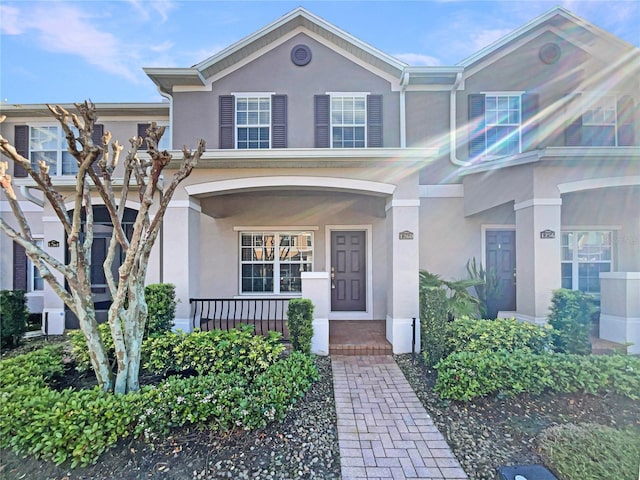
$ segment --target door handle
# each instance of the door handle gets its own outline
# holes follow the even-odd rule
[[[334,289],[336,288],[335,283],[335,269],[332,265],[331,270],[331,288]]]

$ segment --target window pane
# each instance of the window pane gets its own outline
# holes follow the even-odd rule
[[[39,161],[45,161],[49,166],[49,175],[57,175],[57,152],[53,151],[54,152],[32,152],[31,157],[31,163],[33,167],[37,170],[39,170]]]
[[[59,146],[59,137],[58,128],[55,126],[46,126],[42,127],[30,127],[30,148],[32,151],[41,150],[58,150]]]
[[[62,154],[62,173],[66,175],[67,174],[76,174],[78,171],[78,166],[77,161],[73,155],[65,151]]]
[[[573,285],[572,264],[570,263],[562,263],[561,268],[561,276],[562,280],[561,284],[562,288],[572,289]]]

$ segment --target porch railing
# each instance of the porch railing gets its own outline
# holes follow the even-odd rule
[[[287,313],[289,298],[252,297],[246,298],[190,298],[192,314],[192,327],[205,331],[217,329],[227,330],[243,325],[253,325],[255,333],[259,335],[266,335],[271,331],[282,333],[282,341],[289,342],[289,334],[287,326]]]

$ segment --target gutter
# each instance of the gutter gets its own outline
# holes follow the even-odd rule
[[[164,283],[164,271],[163,267],[164,251],[164,222],[162,218],[159,234],[159,283]],[[159,86],[158,88],[159,94],[169,100],[169,122],[171,137],[170,146],[173,150],[173,135],[174,137],[173,118],[174,111],[173,106],[173,97],[169,92],[163,91]],[[159,179],[157,187],[159,192],[159,198],[161,203],[162,203],[164,192],[164,174]]]
[[[402,148],[406,148],[406,89],[409,82],[410,74],[405,70],[402,75],[400,82],[400,146]]]
[[[457,113],[456,98],[457,91],[462,80],[462,72],[456,73],[456,79],[451,89],[450,96],[450,161],[456,165],[465,167],[470,165],[473,163],[461,160],[457,158],[457,137],[456,114]]]

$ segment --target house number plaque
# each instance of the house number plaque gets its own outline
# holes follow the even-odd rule
[[[556,235],[556,232],[552,230],[548,229],[547,229],[540,232],[540,238],[543,239],[555,239]]]
[[[399,232],[399,240],[413,240],[414,238],[414,233],[410,231],[406,230],[405,231]]]
[[[60,242],[56,240],[51,240],[47,242],[48,247],[58,247],[60,246]]]

